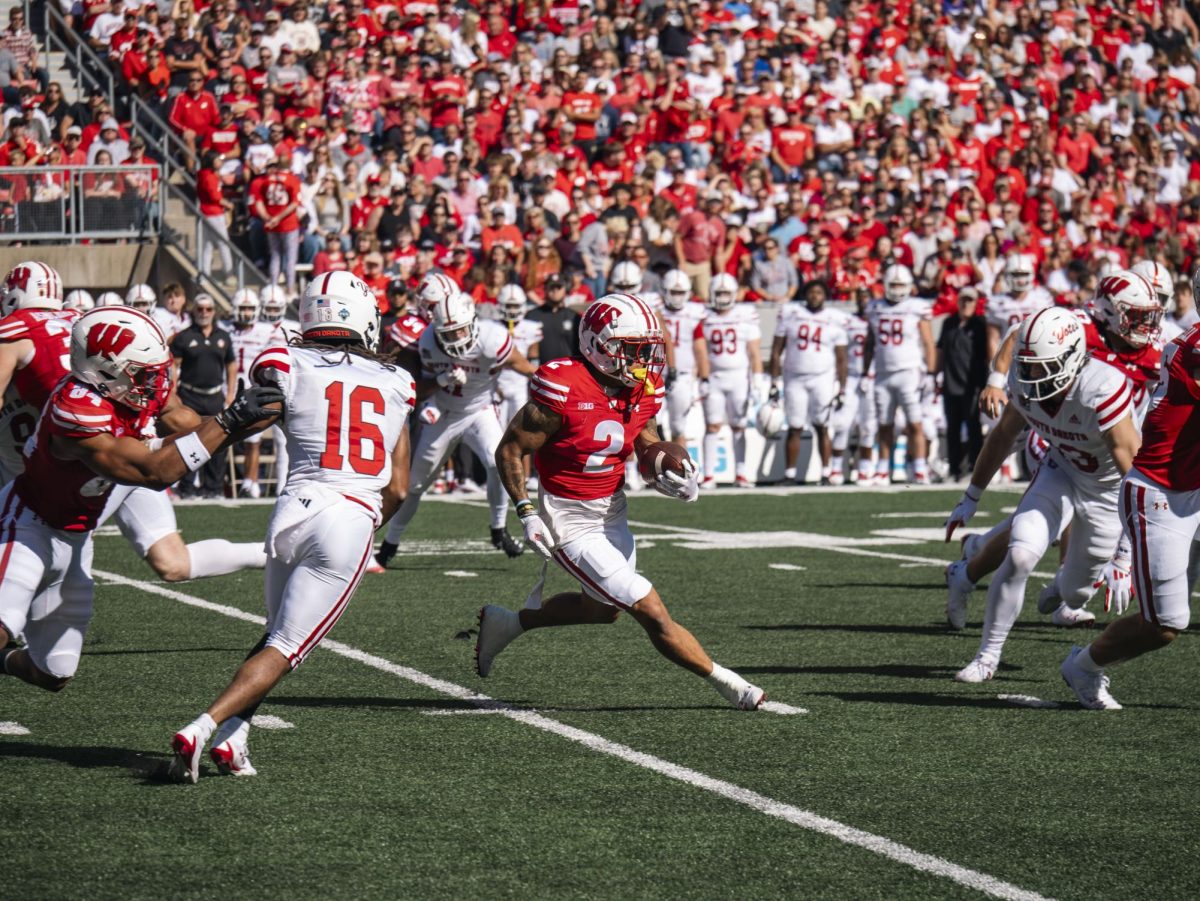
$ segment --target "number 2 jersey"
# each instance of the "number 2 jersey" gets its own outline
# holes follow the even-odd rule
[[[32,353],[14,373],[0,408],[0,464],[10,473],[20,472],[23,467],[22,448],[35,429],[40,411],[58,384],[70,370],[70,331],[79,314],[71,309],[61,311],[26,309],[16,311],[0,321],[0,342],[30,341],[33,346]]]
[[[534,462],[542,489],[555,496],[577,500],[594,500],[611,496],[623,487],[624,481],[624,462],[632,452],[635,439],[660,410],[665,393],[654,376],[646,385],[627,388],[611,393],[598,381],[586,364],[579,360],[559,359],[542,365],[533,376],[530,387],[530,399],[561,416],[561,428],[535,453]]]
[[[752,304],[736,304],[730,309],[723,312],[710,311],[700,325],[707,345],[711,371],[715,373],[726,371],[749,371],[750,361],[747,349],[751,344],[761,342],[761,332],[756,311]]]
[[[832,379],[835,375],[836,347],[848,347],[848,338],[845,327],[845,314],[830,308],[813,311],[804,303],[789,303],[781,311],[776,323],[775,338],[784,338],[783,351],[783,375],[797,377],[827,373]]]
[[[876,376],[882,380],[893,373],[908,370],[925,370],[926,358],[920,335],[920,322],[931,322],[931,308],[929,303],[918,298],[911,297],[893,304],[884,299],[873,300],[867,306],[866,315],[874,336],[873,358]]]
[[[354,353],[327,348],[275,345],[262,352],[252,365],[251,378],[257,384],[277,384],[286,393],[285,412],[279,423],[285,434],[289,456],[288,493],[315,483],[368,506],[379,520],[382,491],[391,479],[391,456],[415,402],[415,385],[406,371]]]
[[[462,369],[466,374],[466,381],[464,385],[439,386],[433,397],[438,408],[443,412],[465,414],[479,412],[492,404],[497,375],[512,354],[514,343],[506,327],[494,321],[480,319],[478,323],[479,335],[474,348],[462,357],[454,357],[447,354],[437,342],[434,328],[425,328],[417,342],[422,368],[433,377],[456,368]]]

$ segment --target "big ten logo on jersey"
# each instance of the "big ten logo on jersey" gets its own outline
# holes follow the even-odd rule
[[[324,397],[327,409],[325,446],[319,461],[320,468],[335,471],[348,471],[367,476],[378,476],[387,464],[383,426],[387,405],[378,387],[363,385],[349,387],[341,381],[333,381],[325,388]]]

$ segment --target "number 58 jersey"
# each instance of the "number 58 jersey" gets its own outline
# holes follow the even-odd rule
[[[366,357],[332,349],[279,345],[265,349],[252,364],[251,377],[256,384],[276,384],[286,393],[285,412],[279,423],[285,434],[289,456],[288,490],[316,484],[367,505],[379,519],[382,491],[391,478],[391,457],[415,402],[415,384],[406,371]]]
[[[872,300],[867,306],[866,315],[874,336],[874,347],[873,358],[877,377],[882,379],[893,373],[908,370],[923,370],[926,362],[920,336],[920,322],[931,322],[931,307],[928,302],[915,298],[908,298],[892,305],[883,299]]]

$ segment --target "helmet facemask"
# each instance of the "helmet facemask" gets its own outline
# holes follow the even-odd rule
[[[1135,347],[1145,347],[1158,339],[1161,333],[1161,323],[1163,315],[1163,308],[1134,307],[1128,304],[1119,303],[1115,305],[1118,318],[1118,335]]]
[[[645,385],[652,376],[660,376],[665,364],[665,344],[661,335],[649,335],[642,338],[611,338],[601,346],[605,354],[612,362],[611,369],[606,370],[607,374],[616,378],[623,384],[629,387]]]
[[[107,392],[111,399],[125,406],[142,411],[151,416],[157,416],[163,409],[170,394],[172,380],[170,359],[162,363],[150,365],[129,363],[125,366],[116,383],[109,385]]]
[[[677,289],[667,289],[664,294],[664,304],[669,310],[678,311],[684,309],[689,300],[689,291]]]
[[[1017,381],[1025,397],[1032,401],[1044,402],[1066,391],[1074,381],[1077,374],[1077,369],[1070,368],[1062,357],[1037,357],[1027,352],[1018,352],[1017,363]]]
[[[451,357],[462,358],[471,352],[478,343],[479,333],[478,319],[472,319],[467,325],[455,326],[437,330],[436,335],[439,344],[444,352]]]

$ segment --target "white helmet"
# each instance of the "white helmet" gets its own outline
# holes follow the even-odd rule
[[[171,357],[163,332],[149,316],[133,308],[120,305],[96,308],[80,317],[73,325],[71,336],[71,370],[74,376],[100,393],[125,406],[155,416],[161,411],[171,392]]]
[[[81,313],[87,312],[96,307],[96,301],[89,292],[83,289],[74,289],[67,294],[63,303],[63,308],[75,310]]]
[[[128,289],[124,301],[126,305],[148,314],[154,310],[157,304],[157,300],[154,290],[148,285],[143,283],[134,285]]]
[[[43,263],[35,261],[27,261],[18,264],[7,273],[0,296],[0,315],[6,316],[19,309],[61,309],[63,304],[63,292],[62,281],[56,270]]]
[[[1150,286],[1159,303],[1166,313],[1173,312],[1175,307],[1174,295],[1175,291],[1173,278],[1168,270],[1161,264],[1153,260],[1143,260],[1131,267],[1130,271],[1143,277]]]
[[[519,285],[508,284],[501,288],[497,297],[497,305],[503,319],[513,322],[518,322],[524,317],[527,307],[527,294]]]
[[[474,301],[470,295],[460,291],[456,292],[434,306],[431,325],[434,329],[437,343],[448,356],[461,358],[470,353],[477,346],[479,335],[478,319]]]
[[[911,272],[907,266],[900,264],[893,264],[885,270],[883,282],[885,300],[892,305],[907,299],[912,296],[914,289],[914,280]]]
[[[1033,257],[1027,254],[1017,253],[1011,253],[1006,256],[1003,272],[1010,291],[1014,293],[1022,294],[1027,291],[1033,286],[1035,270],[1035,263]]]
[[[1071,386],[1087,359],[1086,341],[1083,324],[1075,313],[1056,307],[1048,307],[1025,319],[1019,327],[1016,349],[1017,382],[1023,396],[1030,401],[1043,401],[1063,393]]]
[[[1093,303],[1093,316],[1110,331],[1136,347],[1145,347],[1159,336],[1163,310],[1150,284],[1140,275],[1130,270],[1119,270],[1100,280]]]
[[[264,288],[260,296],[261,312],[261,318],[267,322],[277,322],[283,319],[287,311],[288,303],[287,295],[283,288],[276,285],[269,285]]]
[[[579,329],[580,350],[589,363],[602,373],[616,379],[630,387],[645,383],[651,372],[660,370],[665,360],[665,341],[657,318],[646,302],[634,294],[607,294],[588,306],[581,318]]]
[[[680,269],[674,269],[667,272],[663,278],[664,304],[668,309],[677,311],[683,309],[689,301],[691,297],[692,286],[690,277]]]
[[[709,294],[709,306],[716,311],[721,312],[731,309],[737,301],[737,281],[733,276],[727,273],[722,273],[711,279]]]
[[[124,306],[124,299],[116,292],[110,291],[102,293],[96,298],[96,307],[113,306]]]
[[[320,342],[329,340],[356,342],[369,351],[376,350],[381,331],[381,319],[375,295],[366,283],[347,271],[334,271],[317,276],[307,286],[299,304],[301,332],[304,338]]]
[[[234,319],[237,324],[248,325],[252,324],[258,319],[260,310],[260,297],[253,288],[244,288],[237,291],[233,296]]]
[[[626,261],[616,264],[613,268],[609,280],[609,286],[614,292],[636,294],[641,291],[643,276],[642,268],[632,261]]]
[[[447,276],[439,272],[431,272],[426,275],[419,284],[416,294],[417,314],[427,322],[432,322],[435,308],[450,297],[459,292],[459,288],[455,282]]]
[[[756,415],[756,428],[765,439],[770,440],[777,438],[783,433],[786,427],[786,417],[783,409],[778,402],[772,401],[760,406]]]

